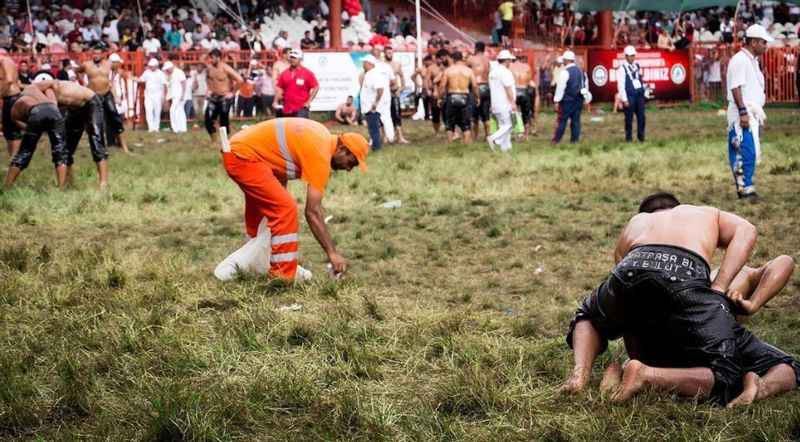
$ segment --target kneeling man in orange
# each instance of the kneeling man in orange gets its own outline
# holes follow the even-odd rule
[[[265,216],[271,236],[270,276],[290,280],[294,280],[298,269],[298,210],[296,202],[286,187],[288,180],[301,179],[307,183],[305,215],[311,231],[327,255],[334,273],[338,275],[346,271],[347,261],[337,252],[323,219],[322,202],[324,192],[332,170],[350,170],[358,164],[362,171],[366,171],[366,159],[369,149],[367,140],[361,134],[351,133],[333,136],[323,124],[303,118],[277,118],[257,124],[240,131],[231,138],[228,147],[223,140],[223,162],[228,175],[239,185],[245,196],[245,222],[248,236],[256,237],[259,225]]]

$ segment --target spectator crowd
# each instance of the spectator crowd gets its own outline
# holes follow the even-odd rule
[[[735,35],[741,39],[743,31],[751,24],[762,24],[775,40],[771,46],[800,46],[798,35],[800,24],[800,5],[768,0],[742,0],[738,13],[734,7],[711,8],[681,13],[667,13],[644,11],[618,11],[614,13],[615,21],[614,43],[619,48],[630,44],[639,47],[658,47],[663,49],[684,48],[696,42],[705,43],[733,43]],[[595,13],[574,12],[574,2],[559,0],[530,0],[515,6],[525,22],[527,35],[534,40],[546,44],[562,43],[566,45],[597,45],[598,31]]]

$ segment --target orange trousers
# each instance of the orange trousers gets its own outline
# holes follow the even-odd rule
[[[297,205],[294,199],[281,182],[275,176],[270,167],[265,162],[240,159],[229,151],[223,154],[223,164],[230,178],[234,180],[245,195],[245,223],[248,236],[255,237],[262,218],[266,217],[271,234],[270,276],[293,280],[297,269],[298,249],[298,222]]]

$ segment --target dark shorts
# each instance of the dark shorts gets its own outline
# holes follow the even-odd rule
[[[231,108],[233,104],[233,98],[226,98],[222,96],[209,96],[206,101],[206,108],[204,117],[204,121],[206,129],[209,134],[213,134],[217,131],[215,123],[218,119],[220,127],[226,127],[230,135],[230,123],[229,116]]]
[[[50,140],[52,160],[55,165],[67,164],[67,155],[65,145],[65,121],[57,106],[50,103],[43,103],[32,107],[27,118],[26,127],[19,150],[12,160],[10,165],[23,170],[28,167],[42,134],[47,133]]]
[[[728,299],[722,294],[710,289],[709,268],[703,257],[679,247],[659,245],[634,247],[618,264],[607,279],[583,301],[570,326],[566,341],[571,347],[575,324],[588,319],[604,339],[604,350],[608,340],[615,339],[625,334],[636,336],[642,349],[649,349],[647,361],[662,366],[679,358],[686,367],[709,367],[714,375],[715,381],[711,399],[723,405],[734,397],[742,376],[742,364],[737,351],[737,324]]]
[[[118,112],[113,95],[110,91],[101,97],[102,107],[108,132],[108,133],[117,136],[124,132],[124,123],[123,116]]]
[[[491,115],[491,97],[489,84],[483,83],[478,85],[480,101],[478,105],[474,107],[473,116],[473,121],[478,121],[487,122]]]
[[[442,110],[438,102],[437,98],[433,97],[425,97],[429,101],[431,120],[435,125],[441,123],[442,115]]]
[[[390,112],[391,118],[393,123],[395,127],[401,127],[402,125],[401,105],[399,96],[392,95],[391,99]]]
[[[534,107],[534,98],[530,88],[518,88],[516,91],[516,103],[524,124],[530,124],[533,115]]]
[[[81,108],[68,110],[66,114],[66,137],[67,165],[72,165],[74,160],[74,154],[85,130],[87,135],[91,153],[94,161],[99,162],[108,159],[108,152],[105,141],[105,116],[103,99],[100,96],[96,95]]]
[[[11,116],[11,111],[13,106],[22,94],[17,94],[15,95],[3,97],[2,110],[2,126],[4,138],[9,141],[18,140],[22,138],[22,131],[12,119]]]
[[[454,131],[457,126],[463,131],[467,131],[471,129],[470,107],[470,97],[468,94],[454,93],[447,95],[446,102],[445,124],[448,131]]]

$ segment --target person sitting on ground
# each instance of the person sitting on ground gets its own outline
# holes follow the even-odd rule
[[[357,125],[356,118],[357,114],[356,109],[353,103],[353,96],[348,96],[345,103],[340,104],[336,109],[335,118],[340,124],[349,125]]]
[[[742,392],[742,380],[745,370],[760,373],[773,372],[771,382],[779,386],[768,393],[782,392],[796,387],[800,378],[800,366],[791,356],[762,342],[737,323],[732,313],[735,305],[726,296],[736,275],[741,271],[753,248],[757,234],[754,226],[742,218],[715,208],[681,205],[674,195],[661,192],[649,196],[640,203],[639,214],[631,219],[620,236],[614,254],[616,265],[610,276],[584,300],[570,326],[566,341],[574,350],[574,368],[571,376],[560,389],[566,392],[582,391],[588,381],[595,358],[607,347],[608,340],[627,335],[636,336],[636,345],[626,348],[631,359],[622,370],[621,379],[611,398],[617,402],[627,401],[647,386],[681,395],[710,399],[723,406]],[[719,270],[712,282],[708,264],[718,246],[726,250]]]

